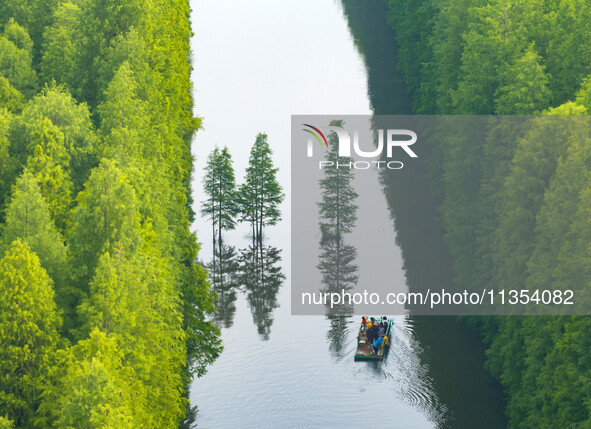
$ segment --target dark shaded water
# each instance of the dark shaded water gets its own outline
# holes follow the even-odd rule
[[[199,407],[198,422],[200,428],[345,428],[370,427],[431,428],[503,428],[501,390],[483,369],[484,355],[477,335],[451,318],[396,316],[391,352],[383,363],[353,362],[358,317],[324,317],[290,316],[290,201],[283,206],[284,222],[269,231],[267,243],[282,250],[279,266],[286,278],[279,287],[259,288],[244,283],[221,291],[219,321],[226,350],[204,377],[193,382],[190,400]],[[247,164],[249,149],[258,131],[267,131],[281,182],[289,195],[290,114],[366,114],[370,113],[409,114],[409,102],[401,80],[395,71],[394,39],[386,21],[386,8],[380,0],[335,2],[331,0],[275,1],[193,0],[195,72],[194,76],[197,113],[205,118],[205,131],[199,133],[194,145],[198,172],[203,168],[206,155],[215,144],[228,146],[234,157],[238,180]],[[396,225],[387,232],[400,278],[412,290],[434,282],[440,285],[453,281],[434,202],[430,199],[424,179],[424,167],[420,166],[385,182],[385,197],[377,214],[381,225]],[[208,259],[211,254],[207,222],[200,220],[194,225],[203,244],[202,257]],[[228,241],[240,248],[249,244],[245,228],[228,235]],[[195,202],[201,199],[200,173],[194,182]]]

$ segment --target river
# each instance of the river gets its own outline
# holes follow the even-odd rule
[[[204,129],[198,133],[193,144],[196,172],[193,185],[197,213],[202,195],[202,171],[208,154],[216,145],[229,147],[239,183],[248,164],[249,150],[258,132],[267,132],[280,182],[286,191],[282,223],[268,230],[266,241],[282,251],[278,265],[285,277],[274,286],[260,291],[244,286],[222,292],[216,319],[221,328],[224,351],[205,376],[193,381],[190,393],[191,404],[198,406],[198,428],[347,428],[372,427],[419,428],[499,428],[505,426],[501,388],[484,369],[483,349],[476,334],[450,317],[426,317],[396,316],[391,352],[382,363],[353,362],[359,317],[292,316],[290,306],[290,114],[410,114],[410,108],[403,84],[395,71],[394,39],[386,21],[386,9],[381,0],[353,1],[316,0],[286,1],[192,0],[194,87],[196,114],[204,118]],[[397,183],[388,185],[375,222],[388,226],[383,236],[390,244],[399,280],[410,286],[454,281],[436,217],[436,204],[429,199],[421,168],[412,170]],[[198,217],[193,227],[202,243],[201,259],[211,259],[210,224]],[[247,228],[240,227],[226,238],[239,248],[248,246]],[[425,256],[430,260],[429,270],[423,269]]]

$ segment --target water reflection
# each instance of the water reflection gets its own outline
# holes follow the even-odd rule
[[[239,259],[238,282],[243,285],[251,312],[259,334],[262,340],[268,340],[273,322],[273,310],[278,307],[277,295],[285,277],[281,269],[281,250],[274,247],[262,245],[254,249],[250,247],[241,251]]]
[[[387,2],[380,0],[342,0],[344,14],[358,50],[364,59],[367,72],[367,84],[371,107],[374,114],[402,115],[411,114],[411,100],[407,91],[407,87],[399,70],[396,47],[397,41],[394,33],[388,22],[388,18],[391,14]]]
[[[215,249],[215,257],[212,262],[208,267],[212,281],[212,288],[217,294],[217,298],[215,303],[216,309],[214,316],[214,320],[219,327],[228,328],[232,326],[236,308],[237,293],[240,286],[237,276],[239,268],[237,253],[234,246],[224,245],[221,254]],[[214,273],[218,271],[214,265],[218,261],[223,261],[223,271],[215,277]]]
[[[483,369],[484,363],[483,347],[477,334],[457,321],[455,317],[411,316],[408,320],[413,339],[413,353],[405,353],[404,357],[413,357],[417,359],[416,367],[417,378],[410,384],[404,386],[405,396],[413,406],[422,406],[439,428],[487,427],[491,428],[504,427],[505,423],[502,408],[502,392],[493,377]],[[401,249],[409,292],[420,292],[435,287],[450,290],[455,287],[452,261],[443,238],[444,232],[439,217],[439,201],[433,197],[433,183],[428,180],[435,166],[430,166],[426,160],[437,161],[436,145],[423,144],[415,148],[419,158],[411,167],[396,171],[383,170],[380,179],[391,216],[394,221],[397,242]],[[412,125],[413,129],[420,129],[423,136],[429,135],[427,124],[419,122]],[[398,347],[394,343],[390,351]]]
[[[439,398],[438,393],[433,387],[433,379],[429,367],[424,364],[422,357],[428,350],[416,337],[414,333],[414,320],[406,315],[401,322],[396,321],[393,327],[392,345],[390,351],[387,364],[384,370],[397,386],[399,396],[413,406],[421,410],[437,428],[448,428],[447,409],[445,405]]]
[[[354,203],[358,196],[354,190],[352,184],[354,177],[352,170],[333,168],[325,168],[323,178],[319,181],[322,197],[322,201],[318,203],[319,225],[321,236],[319,244],[320,248],[318,268],[321,274],[323,287],[320,292],[329,293],[346,293],[351,291],[358,282],[358,267],[355,262],[357,255],[357,250],[354,246],[347,244],[344,239],[345,235],[353,230],[357,220],[357,212],[358,206]],[[327,334],[329,341],[329,349],[335,356],[341,357],[345,339],[348,333],[347,324],[354,311],[352,303],[340,303],[336,306],[326,305],[326,315],[331,324]],[[338,156],[338,137],[333,131],[328,138],[329,147],[325,157],[326,161],[330,162],[334,165],[350,163],[352,158]],[[343,127],[343,120],[332,120],[329,126]]]
[[[246,296],[256,326],[261,339],[268,341],[273,321],[273,310],[278,307],[277,296],[285,278],[281,268],[281,249],[262,244],[255,246],[254,251],[252,246],[236,251],[234,246],[224,245],[221,255],[216,249],[214,260],[205,266],[210,270],[210,280],[212,284],[212,289],[217,293],[216,308],[213,319],[219,327],[230,328],[233,324],[236,311],[236,303],[239,292],[243,292]],[[224,269],[219,269],[220,264]]]
[[[455,317],[415,317],[407,317],[401,328],[399,324],[388,358],[387,367],[402,369],[394,372],[403,396],[411,404],[424,409],[437,428],[500,428],[506,426],[503,411],[502,392],[498,383],[484,369],[484,356],[483,347],[477,334],[458,322]],[[438,175],[438,163],[442,160],[437,147],[417,146],[419,163],[395,172],[383,170],[381,180],[396,231],[396,240],[402,251],[407,285],[411,291],[425,290],[431,285],[444,288],[454,284],[452,262],[443,239],[444,232],[441,226],[438,209],[441,202],[436,195],[441,195],[440,185],[428,179]],[[368,76],[368,93],[374,115],[411,115],[411,101],[397,66],[396,39],[387,19],[390,13],[387,2],[379,0],[342,0],[343,9],[357,48],[364,58]],[[432,159],[429,166],[423,162],[427,159]],[[395,49],[383,49],[386,45]]]
[[[488,412],[492,402],[483,387],[472,383],[483,373],[477,365],[482,352],[462,343],[462,335],[449,319],[412,319],[402,316],[395,317],[395,337],[387,360],[377,363],[353,361],[358,320],[349,314],[327,314],[326,318],[290,316],[289,284],[271,298],[260,298],[272,291],[261,288],[252,272],[252,280],[239,287],[226,289],[224,297],[228,309],[237,307],[220,318],[234,324],[224,331],[225,352],[209,369],[209,373],[192,384],[191,401],[200,407],[199,427],[234,428],[278,427],[287,428],[325,427],[356,428],[367,426],[417,428],[450,427],[502,427]],[[320,110],[359,111],[360,103],[347,104],[363,82],[355,77],[357,68],[343,66],[343,55],[326,60],[327,54],[351,43],[348,34],[340,33],[342,18],[334,2],[314,2],[294,5],[289,2],[203,2],[193,2],[199,52],[195,69],[201,72],[196,81],[200,86],[200,113],[207,117],[210,133],[218,135],[233,129],[236,151],[240,146],[240,120],[257,123],[263,117],[276,119],[273,124],[282,124],[281,118],[296,111]],[[381,0],[345,0],[345,9],[358,46],[364,45],[364,55],[373,62],[369,80],[372,103],[377,113],[408,113],[403,86],[398,90],[387,87],[397,80],[394,55],[384,46],[390,46],[391,35],[387,22],[387,4]],[[419,239],[428,239],[429,231],[421,232],[420,201],[411,197],[424,191],[422,184],[417,187],[409,179],[406,199],[395,201],[402,217],[395,221],[407,243],[414,235]],[[311,55],[319,51],[324,55],[322,65],[339,64],[338,72],[332,73],[323,67],[311,67],[305,77],[305,87],[285,84],[298,81],[303,63],[294,59],[299,51]],[[417,283],[424,267],[424,256],[413,252],[404,254]],[[252,328],[251,318],[258,326],[261,319],[273,333],[267,341]],[[437,414],[445,408],[440,403],[445,403],[459,424],[449,424]],[[305,32],[301,26],[318,18],[326,37],[319,37],[311,25]],[[288,247],[289,228],[280,226],[282,232],[275,245]],[[338,108],[318,108],[318,99],[338,101]],[[230,59],[227,74],[216,59],[219,53]],[[362,40],[354,30],[359,22],[370,38]],[[393,102],[403,105],[405,111],[391,110]],[[263,316],[265,308],[276,307],[281,306],[267,313],[274,321]],[[310,104],[295,104],[292,100],[307,98]],[[236,44],[236,34],[242,34],[245,43]],[[231,24],[219,27],[220,15]],[[352,83],[347,86],[337,80],[343,76]],[[217,109],[207,109],[207,96]],[[325,40],[329,40],[334,46],[318,47]],[[330,85],[322,85],[324,76],[330,76]],[[289,52],[289,55],[268,55],[269,52]],[[311,7],[317,12],[312,16],[304,16]],[[227,127],[227,117],[233,117],[233,127]],[[262,32],[247,31],[253,28],[266,28]],[[463,411],[476,419],[462,418]],[[278,79],[264,73],[271,69]],[[241,64],[240,73],[236,74],[236,64]],[[464,366],[464,374],[456,368]],[[306,43],[312,34],[313,43]],[[221,118],[216,129],[214,121]],[[412,254],[420,260],[411,261]]]
[[[208,272],[210,282],[213,290],[217,295],[215,303],[216,310],[213,315],[213,320],[218,327],[231,327],[236,309],[235,302],[236,302],[238,286],[236,282],[236,251],[234,246],[223,244],[221,253],[216,245],[213,249],[213,255],[211,261],[207,263],[201,263]],[[223,267],[223,271],[220,267]]]
[[[321,233],[319,262],[317,266],[322,275],[322,282],[324,286],[323,292],[335,292],[340,293],[341,290],[350,291],[354,287],[358,280],[358,267],[355,261],[357,254],[357,250],[354,246],[346,244],[343,238],[328,230],[325,226],[321,224]],[[344,310],[350,306],[341,306],[340,309]]]

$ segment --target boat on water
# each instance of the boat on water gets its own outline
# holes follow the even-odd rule
[[[387,318],[387,329],[385,335],[381,335],[381,337],[385,337],[380,348],[378,349],[377,353],[374,353],[374,349],[372,343],[369,341],[367,333],[367,325],[362,321],[357,338],[357,349],[355,355],[355,361],[362,360],[373,360],[382,361],[387,354],[391,343],[391,333],[393,325],[393,318]],[[375,320],[381,320],[381,317],[376,317]]]

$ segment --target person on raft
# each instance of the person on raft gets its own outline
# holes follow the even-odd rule
[[[367,322],[366,327],[366,334],[367,342],[371,344],[373,341],[372,335],[372,331],[375,320],[376,319],[372,318]]]
[[[368,320],[366,316],[362,316],[362,319],[361,332],[364,333],[366,332]]]
[[[380,348],[381,348],[384,341],[384,337],[378,337],[373,343],[373,350],[375,355],[377,355]]]

